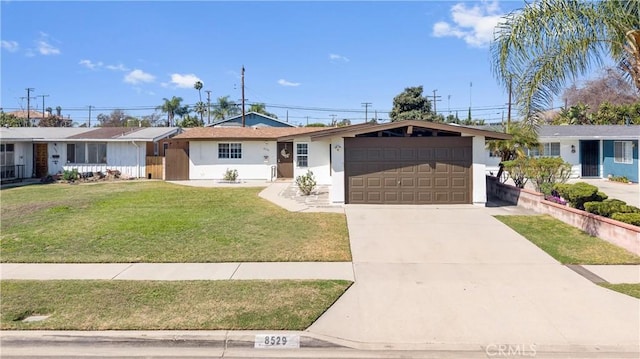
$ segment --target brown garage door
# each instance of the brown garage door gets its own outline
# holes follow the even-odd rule
[[[356,137],[354,138],[345,138],[345,182],[346,203],[357,204],[468,204],[472,202],[472,137]]]

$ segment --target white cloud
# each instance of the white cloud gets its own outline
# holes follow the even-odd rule
[[[278,79],[278,84],[282,85],[280,86],[295,87],[300,86],[300,83],[298,83],[290,82],[284,79],[280,79],[279,81]]]
[[[90,60],[82,59],[84,60],[80,60],[79,64],[89,69],[94,70],[97,68],[101,67],[103,64],[104,63],[100,62],[95,63]]]
[[[117,64],[119,65],[106,65],[105,68],[106,68],[113,71],[129,71],[129,69],[122,64]]]
[[[341,61],[344,62],[348,62],[350,61],[347,57],[337,54],[329,54],[329,59],[333,62]]]
[[[485,47],[493,40],[494,30],[504,15],[501,12],[498,1],[494,0],[492,1],[482,1],[470,7],[463,3],[459,3],[452,6],[450,10],[451,16],[453,23],[441,21],[434,24],[432,34],[435,37],[454,37],[462,39],[469,45],[475,47]]]
[[[197,81],[203,81],[194,74],[181,74],[173,73],[175,74],[171,74],[171,84],[179,88],[192,88]]]
[[[155,76],[154,76],[143,71],[139,69],[136,69],[124,76],[124,82],[132,84],[145,83],[153,82],[155,80]]]
[[[14,52],[18,51],[19,47],[19,46],[18,42],[14,41],[1,40],[0,43],[0,47],[10,52]]]
[[[40,32],[40,39],[36,41],[36,48],[38,52],[42,55],[57,55],[61,53],[61,51],[50,43],[49,40],[50,37],[48,33]]]

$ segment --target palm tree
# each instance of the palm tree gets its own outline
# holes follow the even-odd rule
[[[199,80],[195,82],[194,87],[197,91],[198,90],[199,97],[199,101],[196,105],[196,112],[200,114],[200,118],[203,123],[203,116],[206,111],[197,111],[202,109],[197,107],[201,104],[202,104],[201,90],[203,87],[203,83]]]
[[[200,101],[196,103],[194,107],[194,112],[195,112],[200,115],[200,120],[203,124],[204,122],[203,117],[206,112],[207,114],[208,109],[207,108],[207,104],[201,101]]]
[[[277,115],[271,113],[266,110],[266,105],[263,103],[255,103],[251,104],[248,110],[248,112],[254,112],[262,114],[277,119]]]
[[[181,103],[184,100],[180,97],[173,96],[171,99],[163,98],[164,103],[155,109],[161,110],[163,113],[167,113],[167,122],[168,126],[173,126],[174,122],[173,122],[175,115],[182,116],[188,112],[188,106],[182,106]]]
[[[225,96],[217,98],[217,104],[214,105],[215,109],[212,112],[214,119],[219,120],[223,120],[230,116],[236,115],[240,113],[240,111],[237,106],[235,102],[229,100],[229,96]]]
[[[597,1],[565,0],[540,0],[527,5],[525,8],[507,15],[496,28],[495,39],[491,46],[494,73],[499,82],[506,87],[513,81],[516,101],[529,125],[537,125],[540,119],[537,115],[548,107],[565,86],[567,81],[581,75],[587,74],[593,65],[601,65],[609,58],[614,60],[640,90],[640,54],[638,45],[640,25],[640,1],[610,0]]]

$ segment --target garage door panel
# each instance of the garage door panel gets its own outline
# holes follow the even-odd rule
[[[434,171],[436,175],[445,174],[445,175],[450,173],[450,167],[448,164],[439,162],[435,164],[435,169]]]
[[[382,182],[381,178],[377,177],[366,177],[366,185],[367,189],[378,189],[382,188]]]
[[[429,177],[418,177],[417,180],[417,187],[421,189],[426,189],[433,188],[433,178]]]
[[[413,137],[383,138],[345,138],[345,175],[347,203],[398,204],[426,204],[471,203],[471,138],[455,137]]]
[[[469,184],[467,178],[463,177],[452,177],[450,182],[451,184],[451,188],[454,189],[461,189],[468,188]]]

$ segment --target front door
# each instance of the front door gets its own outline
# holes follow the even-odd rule
[[[278,142],[277,147],[277,178],[293,178],[293,142]]]
[[[587,141],[580,141],[580,146],[581,168],[582,166],[581,175],[583,177],[599,177],[599,140],[589,140]]]
[[[48,151],[46,143],[34,143],[34,148],[35,178],[42,178],[48,175]]]

